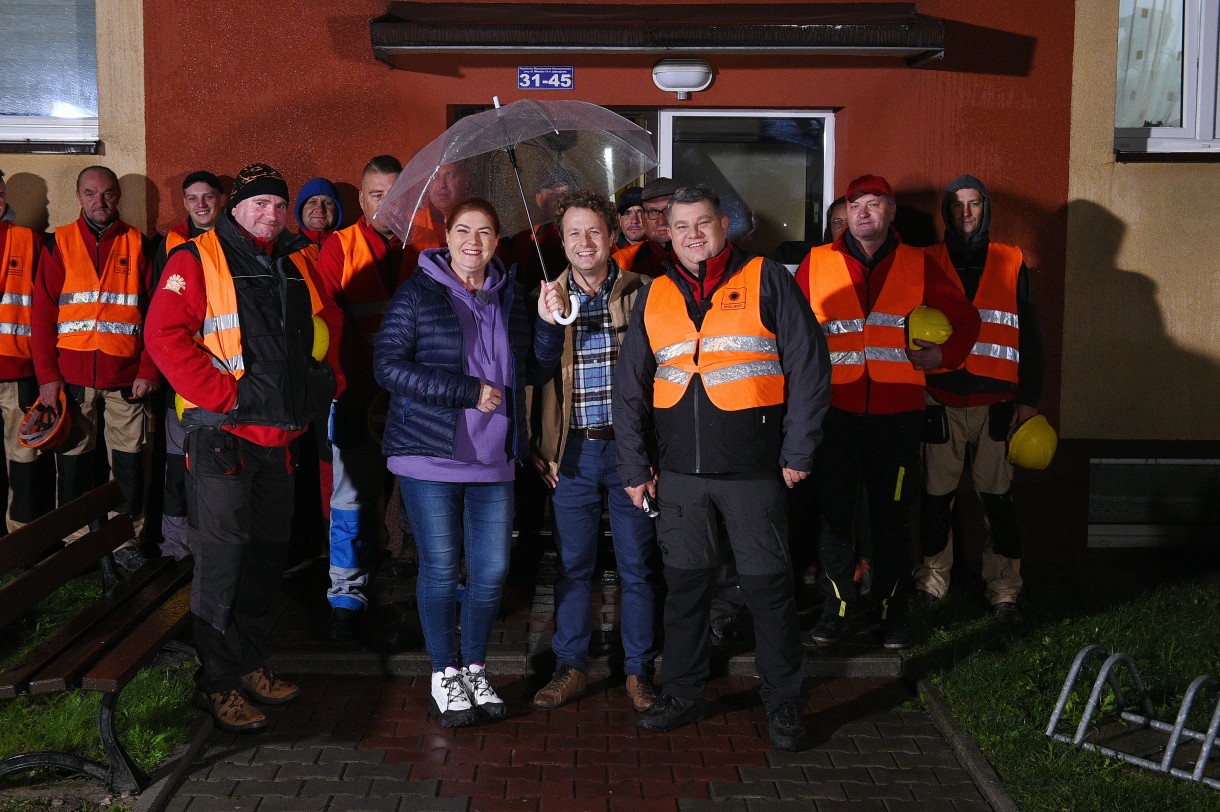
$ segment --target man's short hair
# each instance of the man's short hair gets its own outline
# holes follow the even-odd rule
[[[557,222],[562,223],[563,216],[568,210],[577,208],[590,210],[604,217],[608,232],[613,232],[616,213],[614,207],[604,195],[594,190],[582,189],[563,195],[559,201]]]
[[[577,185],[571,173],[561,167],[550,167],[544,173],[539,182],[538,186],[539,190],[546,189],[554,189],[562,187],[575,188]]]
[[[219,193],[224,194],[224,189],[218,177],[214,174],[205,170],[198,170],[187,175],[183,182],[182,187],[183,192],[196,183],[202,182],[205,183]]]
[[[386,154],[373,157],[365,166],[362,172],[362,177],[371,173],[380,174],[400,174],[403,168],[400,162],[396,157]]]
[[[119,180],[114,171],[107,167],[99,165],[94,165],[83,168],[79,173],[76,182],[76,188],[78,192],[84,175],[90,172],[100,172],[107,176],[115,185],[119,185]]]
[[[723,217],[720,194],[713,188],[705,184],[695,184],[697,185],[679,187],[673,192],[667,207],[667,216],[671,218],[673,207],[677,204],[693,204],[706,201],[710,204],[716,217]]]

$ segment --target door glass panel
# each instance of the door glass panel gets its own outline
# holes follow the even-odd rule
[[[663,111],[660,174],[667,174],[682,184],[705,183],[720,192],[725,213],[730,217],[730,240],[751,252],[795,263],[810,245],[820,243],[833,175],[833,116],[829,113],[810,113],[795,111]]]

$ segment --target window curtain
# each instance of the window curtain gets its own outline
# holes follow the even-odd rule
[[[1182,109],[1184,14],[1185,0],[1121,0],[1119,7],[1119,25],[1117,71],[1116,128],[1183,127]]]

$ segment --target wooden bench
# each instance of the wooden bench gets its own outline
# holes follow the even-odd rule
[[[129,757],[115,733],[115,712],[120,692],[142,667],[186,628],[190,613],[190,563],[160,558],[121,578],[111,553],[134,536],[131,518],[124,514],[108,519],[109,512],[122,502],[122,492],[113,480],[0,539],[0,575],[16,575],[0,589],[0,632],[9,629],[56,589],[101,566],[105,592],[0,677],[0,700],[80,689],[103,693],[99,717],[99,731],[108,764],[65,753],[43,752],[14,755],[0,762],[0,775],[40,768],[53,768],[82,773],[104,782],[111,791],[139,793],[149,781]],[[86,526],[91,531],[69,545],[63,540]]]

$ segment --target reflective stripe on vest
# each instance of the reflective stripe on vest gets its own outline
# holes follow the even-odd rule
[[[375,341],[381,320],[393,291],[387,290],[377,266],[375,257],[359,222],[335,233],[333,237],[339,240],[344,258],[340,287],[345,299],[344,311],[355,329],[372,345]],[[400,284],[410,274],[400,267],[395,283]]]
[[[832,384],[844,384],[860,379],[867,369],[869,378],[880,382],[924,384],[924,374],[912,366],[906,354],[906,316],[922,302],[924,285],[924,258],[922,250],[899,244],[896,249],[883,288],[871,313],[864,314],[844,256],[829,245],[814,248],[810,253],[808,277],[811,305],[826,335],[832,366]]]
[[[35,260],[36,242],[34,233],[28,228],[8,225],[3,255],[0,259],[0,343],[0,355],[23,358],[31,358],[33,265]]]
[[[740,272],[714,293],[701,329],[696,329],[687,312],[685,299],[676,284],[667,277],[660,277],[652,283],[644,313],[645,325],[658,366],[654,378],[653,406],[659,408],[670,408],[678,403],[694,375],[699,375],[712,403],[721,410],[733,411],[781,404],[784,398],[784,378],[775,335],[762,324],[760,311],[762,258],[754,258]]]
[[[1019,248],[990,241],[985,264],[973,302],[980,314],[981,323],[979,336],[963,367],[971,374],[1017,383],[1019,366],[1019,322],[1017,296],[1017,284],[1023,257]],[[964,287],[950,257],[946,246],[942,243],[924,250],[942,267],[953,284],[964,292]]]
[[[206,302],[205,316],[199,331],[193,339],[209,355],[213,366],[239,379],[245,370],[236,288],[220,241],[214,230],[194,238],[204,275]],[[313,269],[303,249],[289,256],[308,286],[313,314],[321,312],[321,301],[312,279]],[[185,401],[185,408],[193,408],[195,404]]]
[[[77,222],[55,230],[55,249],[65,271],[65,280],[58,302],[57,347],[78,351],[98,351],[117,357],[134,357],[139,353],[142,316],[139,308],[141,288],[140,267],[143,254],[143,237],[137,229],[120,223],[117,227],[123,229],[115,238],[100,270],[95,268],[93,253],[86,244]]]

